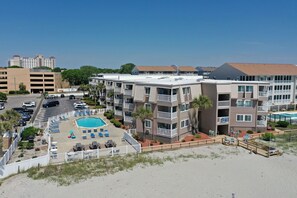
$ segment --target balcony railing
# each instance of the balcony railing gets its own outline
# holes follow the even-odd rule
[[[172,138],[173,137],[177,135],[177,129],[172,129],[158,128],[157,133],[157,135],[168,137]]]
[[[134,103],[126,103],[125,101],[124,106],[124,108],[130,109],[134,109]]]
[[[109,105],[107,105],[106,108],[106,110],[113,110],[114,107]]]
[[[259,91],[259,96],[263,97],[267,97],[268,96],[268,92],[266,91]]]
[[[115,98],[114,101],[115,104],[122,104],[123,103],[123,99],[121,99]]]
[[[259,112],[268,112],[268,107],[266,106],[258,106],[257,109]]]
[[[218,117],[217,119],[217,123],[220,124],[228,124],[229,122],[229,116],[226,116],[222,117]]]
[[[121,87],[115,87],[114,90],[114,92],[121,92]]]
[[[158,118],[162,118],[171,119],[177,118],[177,112],[172,112],[174,113],[168,112],[166,112],[158,111],[157,116]]]
[[[230,101],[228,100],[224,101],[218,101],[218,106],[230,106]]]
[[[115,115],[122,116],[122,111],[118,110],[115,110]]]
[[[162,101],[171,102],[177,101],[177,95],[172,95],[158,94],[158,101]]]
[[[264,128],[267,124],[267,121],[263,120],[257,120],[257,126],[264,126]]]
[[[113,87],[112,85],[106,85],[106,90],[110,90],[114,88]]]
[[[133,121],[133,117],[129,116],[125,116],[124,121],[127,122],[132,122]]]
[[[125,89],[124,94],[127,95],[132,95],[132,90],[128,89]]]

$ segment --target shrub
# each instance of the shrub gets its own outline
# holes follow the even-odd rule
[[[113,117],[110,121],[112,123],[114,123],[116,121]]]
[[[153,143],[150,143],[150,146],[153,146]]]
[[[191,139],[191,141],[194,141],[194,139]]]
[[[201,135],[199,134],[195,134],[195,138],[201,138]]]
[[[40,151],[40,148],[35,148],[35,151]]]
[[[32,158],[37,158],[37,156],[33,156]]]
[[[116,120],[115,120],[113,124],[114,124],[114,126],[118,128],[121,127],[122,123],[120,121]]]
[[[17,157],[20,158],[24,156],[24,154],[22,153]]]
[[[253,131],[251,130],[249,130],[245,133],[249,134],[253,134]]]
[[[281,127],[286,128],[289,124],[289,122],[285,121],[278,121],[277,124],[278,127]]]
[[[161,142],[160,141],[160,145],[163,145],[165,143]]]
[[[36,134],[37,136],[37,134],[39,130],[40,129],[30,126],[32,127],[29,127],[25,129],[24,130],[21,135],[22,139],[25,140],[26,140],[31,136],[35,137]]]
[[[271,130],[275,131],[275,127],[272,127]]]
[[[29,150],[34,148],[34,143],[27,143],[26,148],[27,149]]]
[[[262,139],[266,141],[274,140],[275,138],[274,134],[270,133],[264,133],[266,134],[262,134]]]
[[[182,142],[186,142],[184,138],[182,141]]]
[[[139,141],[140,139],[140,138],[139,134],[135,133],[137,134],[133,134],[132,136],[135,140]]]

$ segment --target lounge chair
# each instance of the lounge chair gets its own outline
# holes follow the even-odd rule
[[[82,130],[83,134],[84,133],[88,132],[86,130]]]
[[[102,128],[100,128],[100,132],[104,132],[104,129]]]
[[[95,133],[99,131],[96,129],[93,130],[94,134]]]
[[[90,136],[91,138],[95,138],[95,134],[93,133],[91,133]]]
[[[89,128],[87,132],[90,133],[93,131],[90,129]]]
[[[105,135],[104,133],[105,137],[109,137],[109,133],[105,133]]]
[[[103,133],[101,132],[98,133],[99,137],[104,137]]]
[[[88,136],[84,135],[83,134],[82,139],[87,139],[87,137]]]

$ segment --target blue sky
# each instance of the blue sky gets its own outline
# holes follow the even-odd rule
[[[214,66],[219,66],[226,62],[255,62],[278,63],[292,63],[297,64],[297,0],[224,0],[95,0],[49,0],[45,1],[35,0],[0,0],[0,66],[6,66],[9,58],[16,53],[22,56],[34,56],[39,53],[48,56],[56,56],[58,66],[69,68],[77,68],[83,65],[91,65],[109,68],[116,68],[125,63],[131,62],[137,65],[188,65],[197,66],[201,65]]]

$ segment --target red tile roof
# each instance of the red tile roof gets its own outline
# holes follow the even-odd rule
[[[226,63],[229,65],[238,70],[248,75],[255,75],[253,76],[262,75],[297,75],[297,66],[293,64],[268,64],[248,63]]]

